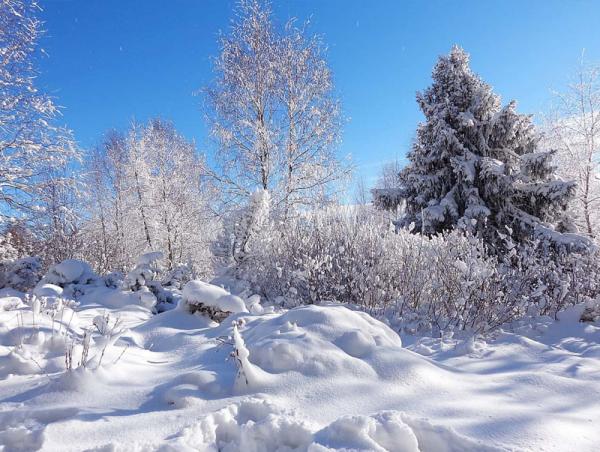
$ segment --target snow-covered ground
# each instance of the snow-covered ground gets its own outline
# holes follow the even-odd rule
[[[539,319],[508,327],[483,340],[425,339],[401,338],[387,326],[365,314],[338,305],[306,306],[284,311],[260,312],[255,297],[246,301],[250,312],[245,312],[237,297],[224,299],[238,311],[219,324],[186,310],[182,301],[179,308],[154,315],[131,294],[100,287],[79,298],[80,306],[59,299],[60,287],[46,286],[35,299],[5,290],[0,295],[0,442],[5,451],[22,450],[74,451],[87,450],[116,451],[154,450],[289,451],[293,450],[486,451],[505,450],[600,451],[600,325],[578,323],[580,308],[572,308],[557,321]],[[71,350],[71,371],[66,371],[65,350]],[[85,367],[78,365],[87,345],[89,349]],[[210,290],[200,284],[193,293]]]

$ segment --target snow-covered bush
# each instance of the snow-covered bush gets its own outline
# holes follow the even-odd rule
[[[138,258],[136,266],[127,274],[122,283],[122,289],[129,290],[138,293],[141,304],[151,309],[157,305],[157,302],[168,302],[167,297],[159,280],[163,270],[162,261],[164,255],[160,252],[150,252],[142,255]]]
[[[390,227],[386,215],[371,210],[346,207],[314,212],[288,221],[269,233],[254,237],[253,253],[232,267],[236,277],[249,283],[252,289],[271,302],[293,305],[316,303],[329,300],[356,305],[376,316],[412,331],[436,333],[449,330],[487,331],[505,322],[533,313],[552,315],[564,307],[590,299],[600,292],[598,279],[600,265],[596,253],[572,253],[560,252],[543,241],[528,245],[505,244],[514,250],[502,259],[490,254],[482,240],[462,231],[426,236]]]
[[[40,259],[37,257],[26,257],[21,259],[9,260],[0,262],[0,288],[10,288],[24,292],[30,290],[40,281],[42,268]]]
[[[95,285],[101,279],[92,269],[90,265],[83,261],[72,259],[67,259],[51,267],[39,282],[35,289],[47,285],[51,285],[59,287],[63,289],[64,296],[77,299],[86,292],[87,288]]]
[[[269,235],[270,219],[270,195],[268,191],[260,189],[254,192],[250,198],[247,205],[242,209],[236,212],[224,222],[222,233],[214,245],[213,253],[224,263],[227,264],[233,263],[240,264],[246,260],[252,255],[255,245],[262,242]],[[260,253],[262,250],[255,250]]]
[[[90,265],[83,261],[72,259],[68,259],[51,267],[42,279],[42,283],[53,284],[63,288],[70,284],[89,284],[95,281],[98,277],[91,268]]]
[[[199,312],[218,322],[222,321],[229,315],[233,313],[247,312],[247,309],[242,299],[232,294],[221,287],[195,280],[188,282],[183,289],[182,299],[183,307],[192,313]]]
[[[103,282],[106,287],[116,289],[121,287],[124,279],[124,275],[120,272],[111,272],[101,277]]]
[[[481,303],[494,304],[496,288],[489,277],[495,268],[493,260],[485,256],[483,245],[476,240],[457,233],[428,238],[389,228],[385,216],[372,211],[349,208],[338,208],[313,213],[289,221],[262,243],[254,245],[255,253],[244,263],[238,263],[236,276],[251,282],[256,290],[272,301],[281,300],[290,305],[313,303],[329,300],[358,305],[376,315],[414,317],[432,322],[440,329],[446,328],[452,320],[458,328],[476,324],[483,311]]]
[[[186,283],[192,279],[194,272],[188,265],[179,265],[170,270],[165,269],[163,264],[164,260],[164,255],[160,252],[152,252],[141,255],[138,259],[136,266],[127,274],[121,284],[122,289],[128,291],[136,292],[139,298],[141,304],[158,312],[162,312],[174,308],[180,298],[183,287]]]
[[[171,270],[167,272],[162,281],[162,285],[165,287],[171,287],[176,289],[181,290],[185,284],[193,279],[194,272],[192,270],[189,265],[178,265]]]
[[[556,316],[558,312],[570,306],[582,303],[587,303],[596,298],[600,295],[600,254],[598,249],[594,248],[568,252],[562,251],[548,245],[547,241],[540,239],[526,245],[516,245],[509,237],[505,237],[506,247],[510,251],[501,259],[500,270],[505,281],[505,297],[520,300],[520,304],[524,305],[523,314]]]
[[[160,252],[150,252],[144,254],[139,257],[135,266],[126,276],[123,282],[123,289],[128,290],[136,291],[149,284],[160,276],[162,269],[163,254]]]
[[[580,322],[596,322],[600,320],[600,299],[596,299],[590,301],[585,307],[580,317]]]

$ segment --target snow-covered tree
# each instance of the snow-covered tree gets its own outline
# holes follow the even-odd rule
[[[371,191],[373,199],[373,204],[378,208],[391,212],[392,216],[399,215],[403,209],[405,201],[404,202],[405,195],[402,182],[400,179],[401,166],[399,160],[395,160],[390,162],[386,162],[382,167],[376,185]]]
[[[218,146],[219,171],[211,174],[222,184],[227,200],[242,205],[257,189],[270,190],[274,208],[286,215],[297,207],[309,206],[321,203],[331,195],[333,184],[349,172],[338,160],[334,152],[341,126],[339,104],[334,95],[331,73],[324,58],[324,47],[319,37],[307,35],[306,30],[295,27],[293,21],[281,30],[273,23],[269,6],[257,0],[241,0],[237,10],[238,16],[229,34],[220,40],[221,53],[215,60],[215,82],[205,90],[209,107],[208,118],[213,136]]]
[[[67,166],[78,154],[69,131],[54,125],[59,114],[59,110],[51,98],[37,89],[35,80],[38,73],[34,64],[34,57],[38,49],[38,41],[43,32],[41,21],[36,17],[40,6],[33,0],[3,0],[0,4],[0,221],[14,221],[14,217],[27,219],[44,208],[38,202],[40,193],[47,187],[47,181],[43,176],[50,170],[56,171]],[[69,183],[70,177],[61,176],[61,184]]]
[[[551,163],[552,151],[540,151],[538,145],[539,139],[530,117],[517,113],[515,101],[502,107],[499,98],[485,82],[470,70],[468,53],[455,45],[448,56],[441,56],[434,69],[432,86],[416,96],[426,121],[419,125],[415,142],[408,156],[410,162],[400,175],[407,202],[405,215],[401,221],[402,226],[414,225],[415,231],[431,234],[459,227],[483,238],[493,247],[500,243],[500,237],[509,233],[520,243],[538,235],[556,242],[566,238],[572,242],[580,238],[573,235],[564,237],[557,232],[565,227],[565,210],[575,191],[575,183],[559,180]]]
[[[205,275],[211,268],[209,244],[218,226],[210,209],[211,187],[202,179],[204,164],[193,143],[186,141],[169,122],[156,119],[143,126],[134,124],[125,135],[111,133],[102,147],[92,153],[88,169],[89,219],[84,228],[86,255],[98,270],[116,269],[123,271],[130,269],[140,251],[160,251],[164,254],[166,269],[170,271],[182,263]]]
[[[159,120],[152,120],[143,133],[143,145],[149,149],[148,154],[150,189],[146,197],[150,198],[154,246],[164,251],[167,269],[171,270],[179,263],[187,263],[201,259],[206,263],[210,260],[207,243],[215,227],[214,216],[208,207],[212,190],[202,177],[205,172],[203,160],[199,158],[194,144],[187,141],[176,131],[172,124]]]
[[[213,253],[222,260],[224,265],[232,265],[239,270],[253,254],[253,249],[262,246],[272,233],[270,213],[271,205],[271,199],[268,191],[260,189],[254,192],[245,206],[226,218],[220,236],[213,246]]]
[[[212,134],[218,143],[217,156],[220,160],[222,173],[218,177],[234,199],[241,197],[243,201],[255,188],[270,189],[274,184],[277,153],[278,122],[273,118],[277,114],[276,101],[277,73],[274,63],[276,38],[271,21],[271,12],[252,0],[241,2],[237,11],[238,15],[229,35],[220,39],[221,53],[214,61],[216,80],[206,91],[210,111],[208,117]]]
[[[37,197],[40,209],[30,220],[38,242],[35,253],[42,258],[43,263],[47,266],[68,259],[78,257],[81,245],[79,231],[81,220],[79,207],[81,202],[78,179],[70,175],[66,168],[48,169],[43,177],[43,181],[40,185]]]
[[[277,95],[284,114],[281,129],[283,133],[279,161],[282,168],[282,186],[277,190],[284,194],[280,202],[286,216],[293,210],[300,207],[322,205],[331,193],[331,185],[342,178],[349,175],[350,167],[340,162],[335,153],[335,145],[340,140],[341,122],[339,100],[334,96],[332,75],[325,59],[325,47],[320,37],[308,33],[306,24],[299,28],[293,20],[288,22],[277,43],[276,63],[278,84]]]
[[[555,93],[556,103],[545,130],[544,142],[557,149],[558,174],[577,182],[577,193],[570,209],[580,232],[597,239],[600,231],[600,67],[582,63],[573,81],[564,92]]]

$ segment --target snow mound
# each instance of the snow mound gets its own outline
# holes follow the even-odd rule
[[[402,337],[415,351],[403,347],[399,336],[384,324],[366,314],[337,304],[312,305],[264,313],[235,313],[219,324],[180,308],[154,315],[146,308],[128,303],[137,295],[93,283],[79,299],[82,305],[60,298],[29,297],[15,298],[6,290],[0,302],[0,450],[23,450],[190,451],[194,450],[293,451],[319,452],[336,450],[449,451],[496,451],[500,444],[509,450],[598,451],[595,419],[599,416],[600,323],[579,323],[577,309],[560,316],[561,320],[531,318],[485,339],[455,335],[424,339]],[[85,336],[90,339],[86,367],[78,366],[83,356]],[[73,369],[66,371],[65,348],[72,349]],[[199,284],[215,292],[216,300],[230,293],[217,287]],[[248,307],[260,302],[256,297],[244,301]]]
[[[326,375],[348,371],[354,373],[372,376],[378,360],[378,353],[385,353],[388,349],[401,350],[401,338],[386,325],[361,312],[352,310],[340,305],[321,306],[311,305],[292,309],[282,314],[263,315],[258,320],[250,322],[242,333],[250,352],[250,361],[268,372],[277,373],[296,371],[306,375]]]
[[[44,431],[47,425],[54,422],[58,422],[75,414],[77,409],[69,407],[64,408],[42,409],[35,410],[13,409],[9,411],[0,412],[0,446],[2,451],[23,451],[25,452],[37,450],[43,447],[44,443]]]
[[[373,337],[365,334],[359,330],[355,330],[344,333],[338,340],[337,344],[340,348],[350,355],[359,358],[369,353],[376,345]]]
[[[242,451],[253,452],[297,451],[306,450],[312,440],[312,434],[308,428],[303,422],[296,419],[291,413],[287,413],[267,401],[256,399],[249,399],[239,403],[230,405],[218,411],[205,416],[201,421],[183,430],[171,449],[176,451],[211,450],[226,452]]]
[[[63,292],[63,288],[54,284],[48,284],[42,284],[35,287],[33,291],[33,294],[38,297],[45,297],[56,298],[61,296]]]
[[[447,452],[458,451],[469,452],[484,451],[489,452],[502,450],[494,447],[486,446],[445,427],[435,426],[423,420],[414,420],[398,411],[384,411],[371,415],[342,416],[314,434],[307,422],[299,418],[295,411],[282,409],[269,401],[255,398],[249,398],[207,415],[198,422],[184,429],[165,450],[186,452],[195,450],[231,452],[237,451],[256,452],[296,451],[301,452],[363,451],[386,452]]]
[[[399,412],[389,411],[369,416],[360,415],[352,416],[343,416],[315,434],[316,443],[326,447],[312,447],[313,451],[322,450],[365,450],[381,452],[393,451],[402,452],[420,452],[417,438],[412,430],[402,419]]]
[[[183,301],[189,305],[200,305],[209,306],[225,312],[237,313],[248,312],[242,299],[230,293],[226,290],[220,287],[198,280],[187,282],[183,289]]]
[[[16,296],[11,296],[5,297],[0,298],[0,311],[11,311],[25,306],[21,298]]]
[[[96,275],[87,263],[76,259],[68,259],[58,264],[54,265],[42,279],[41,284],[53,284],[62,287],[68,284],[87,284],[96,279]]]

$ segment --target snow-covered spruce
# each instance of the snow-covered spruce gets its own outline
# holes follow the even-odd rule
[[[246,307],[243,301],[240,297],[233,295],[226,290],[220,287],[201,281],[195,280],[187,283],[183,289],[182,302],[185,309],[192,313],[198,312],[206,316],[215,321],[220,322],[233,313],[248,312]]]
[[[414,231],[431,234],[458,227],[482,237],[493,247],[502,247],[499,234],[506,234],[508,227],[518,243],[539,236],[554,243],[574,247],[588,245],[582,237],[572,235],[565,241],[558,232],[564,231],[566,206],[575,193],[575,183],[557,179],[550,161],[554,151],[539,151],[538,146],[539,139],[530,117],[516,113],[516,102],[511,102],[502,108],[499,98],[486,83],[470,70],[468,53],[455,45],[449,55],[440,57],[434,69],[432,86],[417,95],[417,100],[426,120],[418,127],[416,140],[408,156],[410,164],[400,173],[403,194],[406,198],[406,212],[399,225],[405,227],[413,225]],[[386,199],[389,193],[379,193]]]

